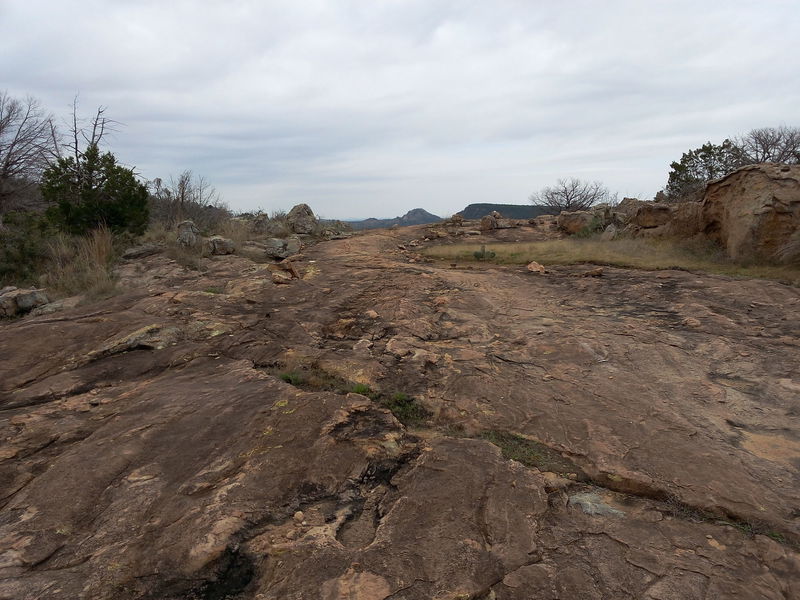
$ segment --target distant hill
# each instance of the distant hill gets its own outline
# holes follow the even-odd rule
[[[547,214],[555,214],[556,211],[545,206],[528,204],[529,205],[500,204],[486,203],[477,203],[468,205],[462,212],[458,213],[466,219],[478,219],[495,211],[501,213],[504,217],[514,219],[528,219]]]
[[[441,218],[426,211],[420,208],[411,210],[401,217],[397,217],[390,219],[381,219],[371,218],[360,221],[349,221],[350,225],[355,229],[373,229],[390,227],[395,225],[404,226],[434,223],[442,220]]]

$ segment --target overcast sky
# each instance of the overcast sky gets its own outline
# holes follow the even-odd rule
[[[107,116],[124,124],[109,142],[116,156],[148,179],[165,178],[189,168],[211,181],[234,210],[286,209],[302,201],[326,217],[393,217],[419,206],[445,217],[472,202],[527,203],[530,193],[567,175],[601,181],[621,195],[648,198],[665,185],[670,163],[691,148],[763,126],[800,126],[800,1],[636,1],[298,0],[292,1],[0,0],[0,88],[13,96],[33,95],[61,119],[68,115],[74,94],[79,94],[80,111],[88,116],[100,105],[108,106]]]

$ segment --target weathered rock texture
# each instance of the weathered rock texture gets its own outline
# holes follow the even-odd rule
[[[468,269],[407,262],[406,239],[425,237],[422,227],[323,243],[306,250],[299,277],[278,286],[271,281],[275,265],[257,264],[237,255],[202,259],[204,271],[187,271],[162,254],[120,266],[122,295],[48,315],[0,323],[3,354],[0,373],[0,598],[17,600],[94,599],[341,599],[420,600],[465,598],[506,600],[551,599],[800,599],[800,418],[799,413],[800,291],[782,284],[669,271],[655,274],[606,268],[601,277],[575,277],[583,268],[555,268],[545,275],[487,264]],[[377,400],[349,392],[357,382],[398,403],[396,392],[416,399],[428,411],[416,428],[406,428]],[[280,373],[308,373],[292,385],[275,376]],[[483,235],[516,236],[513,229]],[[509,451],[530,466],[507,459]]]
[[[314,232],[318,222],[313,212],[309,206],[305,204],[300,204],[293,207],[287,215],[286,219],[288,225],[292,232],[300,234],[310,234]]]
[[[724,245],[729,255],[735,259],[774,259],[781,249],[800,228],[800,165],[761,164],[744,167],[721,179],[708,184],[703,200],[703,210],[706,233]]]
[[[45,290],[41,289],[19,289],[11,285],[0,290],[0,317],[12,317],[27,313],[36,308],[45,305],[50,301]]]
[[[559,214],[557,221],[558,227],[567,234],[575,234],[583,230],[591,225],[595,215],[588,211],[580,211],[568,212],[566,211]]]

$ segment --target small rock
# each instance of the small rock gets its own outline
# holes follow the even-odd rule
[[[546,274],[547,272],[546,268],[542,265],[535,261],[531,261],[527,266],[527,271],[542,274]]]
[[[602,277],[604,272],[604,267],[600,266],[580,274],[581,277]]]
[[[273,283],[278,284],[286,284],[291,283],[292,277],[289,273],[283,272],[272,272],[272,279]]]
[[[370,309],[366,311],[365,311],[364,315],[369,318],[372,319],[377,319],[379,315],[378,314],[375,310]]]
[[[303,521],[305,516],[303,512],[301,511],[296,511],[293,516],[294,521],[297,522],[301,522]]]

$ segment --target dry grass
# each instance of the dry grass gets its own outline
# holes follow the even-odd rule
[[[241,247],[245,241],[262,238],[263,236],[259,236],[252,231],[252,223],[242,219],[228,219],[223,222],[214,230],[214,234],[233,240],[237,248]]]
[[[536,261],[544,265],[567,265],[585,263],[651,270],[678,269],[752,278],[774,279],[800,286],[800,267],[789,265],[747,265],[734,263],[726,257],[721,249],[707,243],[685,240],[669,240],[623,239],[611,241],[603,241],[597,238],[582,239],[568,238],[530,243],[507,243],[485,244],[486,252],[495,252],[495,256],[490,262],[501,264],[525,264],[531,261]],[[474,253],[481,250],[481,244],[458,244],[443,246],[435,246],[425,251],[426,255],[433,258],[462,261],[475,261]]]
[[[115,254],[112,233],[107,227],[101,227],[85,237],[72,237],[62,234],[57,235],[47,244],[48,261],[47,272],[42,278],[42,284],[57,296],[70,296],[85,292],[90,298],[108,295],[114,292],[115,284],[111,271]]]

